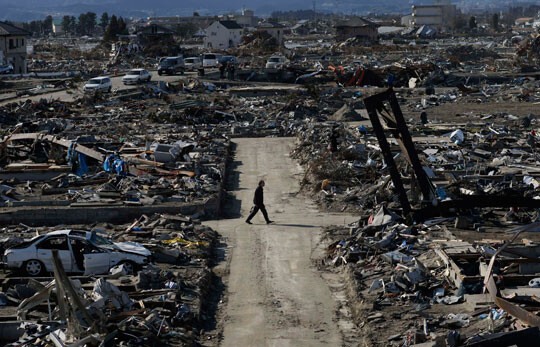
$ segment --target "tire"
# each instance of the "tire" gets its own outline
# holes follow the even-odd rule
[[[162,72],[160,71],[158,71],[158,75],[161,76],[162,74]]]
[[[185,72],[184,69],[181,69],[180,72],[181,75],[184,75]]]
[[[134,262],[130,261],[122,261],[117,264],[119,265],[124,265],[124,267],[128,273],[128,275],[132,275],[136,274],[137,270],[137,266]]]
[[[35,277],[40,275],[44,273],[45,272],[45,268],[44,264],[40,261],[35,259],[32,259],[25,262],[22,267],[22,271],[27,275],[31,277]]]
[[[107,91],[109,93],[111,93],[112,87],[109,87]]]

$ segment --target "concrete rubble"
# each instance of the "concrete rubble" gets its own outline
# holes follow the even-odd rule
[[[155,70],[164,55],[199,56],[203,48],[182,48],[173,41],[128,41],[86,50],[68,49],[60,42],[36,42],[28,65],[34,74],[2,78],[0,88],[0,249],[5,256],[0,297],[0,329],[12,331],[1,339],[7,346],[96,345],[111,346],[200,345],[216,294],[214,267],[220,235],[200,221],[220,218],[227,200],[227,178],[235,175],[233,138],[293,137],[297,140],[290,154],[303,168],[300,193],[312,199],[323,213],[348,213],[359,217],[356,223],[328,227],[324,233],[325,255],[317,261],[321,271],[340,275],[345,285],[353,322],[369,346],[490,346],[493,342],[538,340],[540,336],[540,236],[540,160],[537,151],[540,140],[540,36],[535,32],[455,37],[425,26],[393,33],[369,44],[357,37],[330,44],[324,40],[290,49],[264,31],[250,33],[240,46],[227,52],[238,56],[238,64],[228,78],[209,68],[133,86],[111,87],[111,93],[82,93],[83,80],[101,75],[118,77],[134,67]],[[51,234],[61,242],[51,244],[45,259],[31,263],[30,257],[10,267],[9,255],[47,241]],[[265,60],[277,53],[288,58],[282,67],[265,68]],[[95,254],[123,256],[98,267]],[[325,32],[332,27],[321,20],[314,31]],[[60,253],[70,251],[70,268]],[[89,247],[75,250],[77,241]],[[141,256],[139,263],[125,254]]]

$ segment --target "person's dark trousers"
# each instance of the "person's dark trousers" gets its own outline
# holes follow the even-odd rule
[[[246,220],[246,222],[248,222],[257,214],[260,209],[267,223],[269,223],[270,222],[267,212],[264,205],[259,206],[255,205],[253,208],[253,210]]]

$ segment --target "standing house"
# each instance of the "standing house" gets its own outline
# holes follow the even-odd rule
[[[339,23],[335,26],[336,30],[336,41],[344,41],[350,38],[358,38],[366,40],[368,42],[376,42],[378,39],[378,25],[371,21],[364,18],[356,17]]]
[[[206,36],[204,39],[204,47],[208,49],[215,49],[222,50],[238,46],[241,42],[243,29],[236,21],[226,20],[220,20],[212,23],[206,30]]]
[[[31,34],[25,30],[3,22],[0,22],[0,65],[12,65],[14,73],[23,74],[27,73],[27,63],[26,59],[27,55],[27,37]]]
[[[286,29],[286,27],[278,23],[267,22],[263,22],[258,25],[258,30],[267,32],[268,34],[274,38],[275,38],[279,45],[282,45],[284,40],[284,33]]]
[[[157,39],[164,39],[162,38],[172,39],[174,35],[174,31],[164,26],[156,24],[150,24],[145,26],[139,27],[136,33],[138,37],[149,41]]]
[[[292,34],[301,36],[302,35],[307,35],[310,33],[310,29],[307,20],[299,20],[297,24],[291,27],[291,30]]]

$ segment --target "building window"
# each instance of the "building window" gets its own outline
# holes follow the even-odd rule
[[[21,45],[24,46],[24,39],[21,39]]]
[[[14,49],[15,47],[14,48],[14,43],[13,39],[9,39],[9,49]]]

